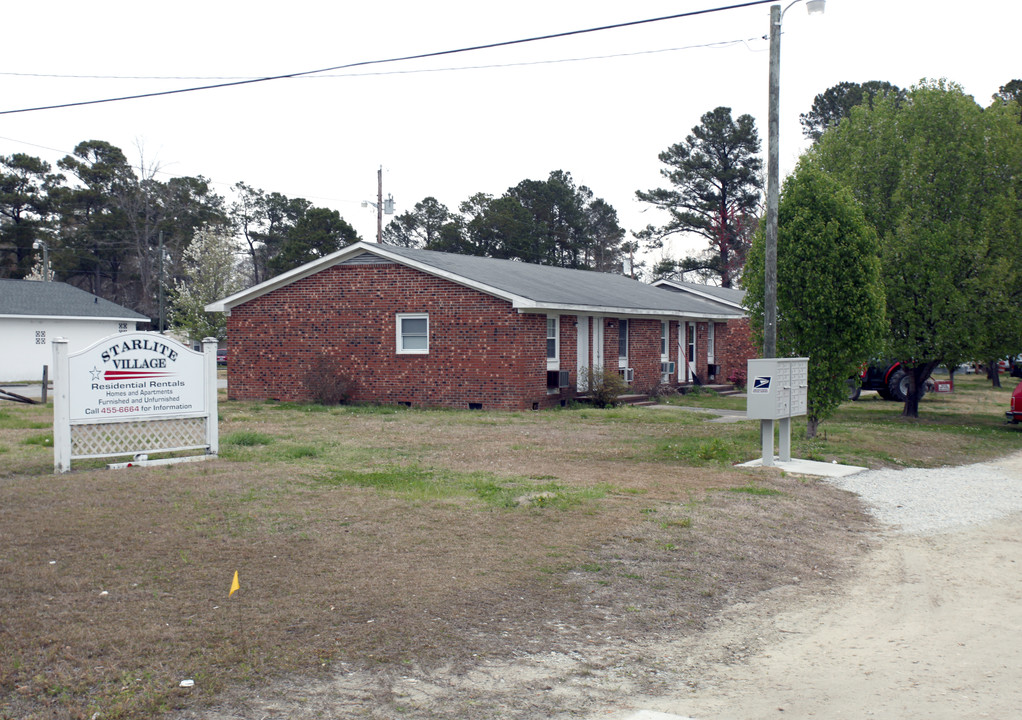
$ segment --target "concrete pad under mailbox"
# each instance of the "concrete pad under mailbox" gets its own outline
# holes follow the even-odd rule
[[[771,467],[778,468],[788,473],[826,477],[845,477],[869,470],[864,467],[843,465],[809,460],[795,459],[781,462],[776,456]],[[761,457],[751,461],[737,465],[736,467],[763,467],[763,461]]]

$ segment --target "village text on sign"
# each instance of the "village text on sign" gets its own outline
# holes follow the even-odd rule
[[[164,417],[200,416],[206,414],[207,384],[203,354],[189,350],[177,342],[151,333],[126,333],[108,338],[72,356],[69,371],[69,408],[71,422],[152,419]]]

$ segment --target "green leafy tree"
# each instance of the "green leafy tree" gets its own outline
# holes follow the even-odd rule
[[[1022,125],[1022,80],[1018,79],[1013,79],[1004,85],[1000,86],[999,91],[993,97],[996,102],[1008,105],[1014,104],[1014,112],[1018,117],[1018,123]]]
[[[841,120],[849,116],[852,107],[863,105],[872,108],[877,96],[891,94],[896,98],[896,102],[903,102],[907,94],[895,85],[884,81],[870,81],[865,83],[841,82],[816,96],[810,111],[799,115],[805,137],[817,141],[828,128],[836,126]]]
[[[8,156],[0,156],[0,277],[19,279],[27,276],[43,253],[33,247],[36,241],[52,242],[49,231],[50,201],[49,192],[63,181],[62,177],[51,173],[51,166],[42,159],[19,153]]]
[[[209,226],[199,230],[186,250],[183,259],[187,277],[177,281],[173,290],[170,322],[196,341],[210,336],[222,341],[226,339],[226,317],[224,313],[204,311],[206,305],[243,289],[242,277],[238,270],[234,240],[228,227]]]
[[[943,360],[973,356],[988,342],[1003,341],[997,329],[977,321],[977,308],[989,313],[1020,312],[1003,295],[990,291],[1005,258],[1022,250],[1016,222],[1005,225],[1000,219],[1018,217],[1017,172],[1009,170],[1011,154],[1022,140],[1005,114],[985,112],[957,84],[931,80],[911,89],[904,103],[889,95],[877,98],[873,108],[856,106],[847,120],[823,135],[812,152],[814,161],[852,190],[881,239],[881,269],[886,295],[890,352],[905,364],[911,380],[903,415],[916,418],[924,381]],[[998,227],[1006,236],[991,231]]]
[[[608,271],[619,268],[623,250],[624,231],[619,225],[616,211],[604,200],[596,197],[588,187],[576,185],[570,173],[555,169],[546,180],[523,180],[498,198],[479,192],[458,206],[462,217],[455,216],[434,229],[435,240],[427,247],[458,253],[519,260],[532,263]]]
[[[59,276],[96,294],[123,304],[121,288],[121,272],[125,264],[125,250],[128,245],[126,216],[117,200],[137,180],[122,150],[105,141],[91,140],[77,144],[72,155],[66,156],[57,163],[59,168],[71,174],[75,181],[74,185],[59,188],[52,195],[58,223],[58,251],[51,254],[51,261]]]
[[[670,213],[670,222],[660,227],[649,226],[635,235],[651,249],[661,249],[665,239],[678,234],[693,233],[708,241],[709,251],[674,261],[674,272],[694,270],[708,273],[720,278],[721,287],[730,287],[739,276],[750,241],[762,188],[760,150],[760,142],[753,117],[745,113],[733,121],[729,107],[719,107],[701,116],[701,122],[683,142],[674,144],[658,157],[667,166],[660,171],[673,187],[636,192],[637,198]]]
[[[278,252],[267,264],[267,268],[271,274],[279,274],[332,253],[359,240],[359,236],[353,227],[343,219],[337,211],[325,208],[310,207],[301,212],[287,232]]]
[[[858,373],[861,364],[877,352],[887,331],[883,289],[880,277],[879,239],[849,191],[816,167],[803,162],[785,182],[779,204],[777,275],[778,353],[782,356],[809,357],[807,437],[815,437],[819,423],[830,416],[847,395],[846,380]],[[747,291],[745,301],[754,328],[762,335],[764,287],[764,233],[755,234],[742,281]]]
[[[446,206],[433,197],[427,197],[415,204],[413,210],[397,216],[383,229],[382,239],[384,243],[405,247],[434,249],[443,242],[445,235],[445,227],[456,221],[455,217]]]

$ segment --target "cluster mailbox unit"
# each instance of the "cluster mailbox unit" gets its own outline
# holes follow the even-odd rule
[[[768,422],[761,422],[761,438],[763,450],[762,465],[773,465],[773,420],[780,420],[779,461],[786,462],[791,461],[790,444],[790,418],[807,414],[808,358],[766,358],[748,360],[747,417]]]

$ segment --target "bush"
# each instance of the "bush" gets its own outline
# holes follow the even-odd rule
[[[733,371],[727,376],[726,381],[736,387],[737,389],[742,390],[745,388],[747,380],[745,372],[746,371],[738,369]]]
[[[593,406],[601,408],[612,407],[616,405],[619,397],[627,392],[629,388],[623,377],[616,371],[605,372],[602,368],[584,368],[582,378]]]
[[[305,381],[306,390],[311,400],[322,405],[334,405],[345,404],[350,401],[354,385],[351,379],[343,372],[339,361],[327,355],[322,355],[317,358],[306,374]]]

